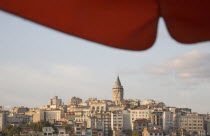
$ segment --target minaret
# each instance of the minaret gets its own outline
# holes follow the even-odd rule
[[[113,94],[112,95],[113,99],[113,103],[114,101],[116,105],[122,104],[120,103],[123,101],[124,91],[123,86],[122,86],[118,75],[117,78],[117,79],[113,88],[112,89]]]

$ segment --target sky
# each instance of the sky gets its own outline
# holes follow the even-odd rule
[[[118,73],[124,88],[124,97],[143,100],[148,99],[152,99],[163,102],[168,106],[185,107],[192,108],[193,112],[205,113],[210,112],[210,62],[210,42],[206,42],[195,44],[182,44],[177,42],[170,37],[167,31],[163,20],[160,18],[157,39],[153,47],[145,51],[131,51],[113,48],[85,40],[53,30],[7,13],[0,11],[0,105],[7,107],[19,106],[38,107],[47,104],[48,99],[56,95],[66,103],[71,97],[76,96],[85,100],[91,97],[95,97],[99,99],[112,99],[112,89]]]

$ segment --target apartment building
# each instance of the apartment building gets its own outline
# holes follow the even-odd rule
[[[181,128],[186,129],[187,132],[192,135],[195,134],[199,136],[205,136],[204,123],[204,118],[198,114],[186,114],[188,115],[178,116],[177,119],[177,127]]]

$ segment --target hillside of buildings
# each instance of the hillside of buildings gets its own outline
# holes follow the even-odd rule
[[[48,100],[48,104],[38,108],[15,107],[10,110],[4,110],[3,106],[0,109],[0,135],[34,136],[205,136],[210,135],[210,115],[206,114],[200,114],[192,111],[191,109],[187,108],[172,107],[168,106],[162,102],[158,102],[154,100],[124,99],[124,89],[118,76],[117,79],[112,89],[112,100],[99,100],[96,98],[90,98],[86,100],[73,96],[66,105],[57,95]]]

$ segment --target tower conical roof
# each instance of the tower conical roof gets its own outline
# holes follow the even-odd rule
[[[115,83],[115,87],[122,87],[119,76],[118,75]]]

